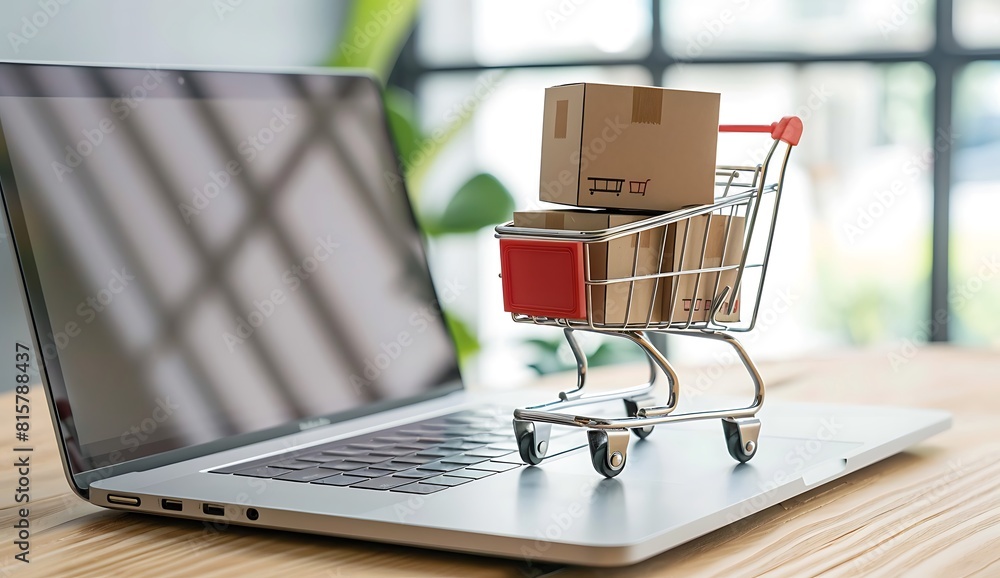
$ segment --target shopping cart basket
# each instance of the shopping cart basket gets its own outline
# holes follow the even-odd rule
[[[648,437],[656,424],[705,419],[721,419],[728,451],[737,462],[748,462],[757,452],[760,421],[755,417],[764,402],[764,381],[746,351],[732,334],[753,330],[756,323],[789,156],[801,137],[802,121],[793,115],[770,125],[720,125],[721,133],[768,133],[773,140],[760,165],[716,166],[716,198],[714,204],[681,210],[598,231],[578,231],[515,227],[510,223],[495,228],[500,241],[502,278],[505,306],[515,322],[562,327],[578,368],[576,388],[560,393],[556,401],[514,411],[513,425],[521,458],[528,464],[539,465],[545,456],[552,425],[586,428],[593,466],[600,474],[612,478],[624,469],[631,429],[640,439]],[[731,346],[749,374],[755,392],[751,403],[744,407],[674,414],[680,395],[679,378],[670,363],[648,339],[650,331],[715,340]],[[649,378],[645,384],[605,393],[584,393],[588,362],[573,333],[580,330],[619,336],[637,344],[648,356]],[[610,242],[625,240],[632,251],[631,275],[610,275],[608,269],[593,271],[591,265],[592,252],[606,256]],[[615,418],[574,415],[559,410],[621,399],[629,417]],[[640,249],[658,251],[655,270],[645,273],[639,270]],[[658,405],[652,395],[662,372],[668,384],[667,403]],[[720,256],[709,254],[710,232],[722,237]],[[624,311],[610,312],[612,290],[624,298]],[[776,178],[768,171],[773,159],[780,159]]]

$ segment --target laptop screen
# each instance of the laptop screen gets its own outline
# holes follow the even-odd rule
[[[459,387],[457,361],[429,275],[421,242],[388,137],[378,86],[365,77],[128,69],[0,64],[0,178],[46,373],[73,471],[78,472],[251,433],[270,437]]]

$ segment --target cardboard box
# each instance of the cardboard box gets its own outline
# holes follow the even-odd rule
[[[686,206],[710,204],[714,201],[720,94],[655,88],[585,83],[550,87],[545,92],[539,199],[573,206],[670,212]]]
[[[589,245],[589,263],[591,280],[605,280],[632,277],[633,264],[637,259],[636,275],[652,275],[660,271],[659,252],[664,232],[664,226],[653,230],[643,232],[639,238],[639,251],[635,251],[636,235],[631,235],[604,243]],[[514,212],[513,226],[563,230],[592,231],[605,229],[649,218],[645,215],[575,210],[536,211]],[[623,282],[605,286],[593,285],[591,291],[594,323],[621,324],[625,321],[628,301],[629,283]],[[628,312],[628,323],[645,323],[649,314],[654,323],[660,320],[663,300],[659,298],[654,299],[654,288],[658,282],[657,295],[661,295],[666,283],[656,280],[636,281],[633,291],[632,308]],[[665,262],[669,262],[669,252],[664,255]]]
[[[671,289],[663,294],[661,319],[673,322],[687,322],[689,318],[693,322],[708,321],[715,298],[727,285],[731,288],[716,318],[718,321],[735,322],[740,321],[739,292],[734,296],[732,290],[738,273],[737,269],[701,274],[683,272],[739,264],[742,257],[745,226],[745,217],[728,217],[713,215],[710,221],[707,215],[680,222],[669,228],[667,243],[673,247],[670,270],[682,273],[671,278]],[[729,302],[735,298],[732,314],[727,314]],[[704,261],[701,261],[704,247]],[[709,233],[706,238],[706,225]]]
[[[725,265],[739,264],[741,255],[745,218],[733,216],[728,241],[726,235],[729,219],[717,215],[712,217],[707,240],[704,234],[709,217],[703,216],[673,225],[642,231],[638,239],[639,247],[636,252],[636,235],[630,235],[604,243],[591,244],[588,252],[591,281],[621,279],[633,276],[633,264],[637,262],[635,276],[651,275],[668,271],[691,271],[702,268],[720,267],[725,246]],[[628,323],[639,324],[649,322],[660,323],[669,317],[672,321],[686,322],[693,307],[692,322],[707,321],[716,292],[726,285],[732,286],[737,275],[734,271],[703,273],[700,281],[695,273],[662,278],[636,281],[632,290],[632,308],[628,312]],[[563,210],[514,212],[513,226],[547,229],[586,231],[601,230],[649,218],[649,216],[605,211]],[[591,291],[594,323],[624,324],[626,315],[630,285],[628,281],[603,285],[593,285]],[[719,321],[739,321],[739,300],[737,304],[731,316],[720,312]],[[665,228],[667,237],[661,262],[660,250]],[[707,247],[702,265],[702,247]]]

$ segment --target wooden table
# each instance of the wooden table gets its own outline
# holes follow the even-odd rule
[[[905,571],[934,576],[1000,576],[1000,354],[946,347],[926,347],[915,352],[883,351],[848,352],[828,357],[763,364],[762,371],[769,384],[768,399],[898,405],[948,409],[954,414],[954,428],[919,446],[632,567],[612,571],[569,568],[556,572],[560,576],[709,576],[898,575]],[[206,576],[265,575],[344,577],[357,576],[539,576],[556,568],[528,568],[524,563],[314,536],[231,527],[223,532],[211,531],[198,522],[149,517],[100,509],[73,497],[63,476],[39,387],[33,393],[33,464],[31,476],[31,564],[13,561],[14,479],[10,464],[13,412],[12,395],[0,396],[0,443],[5,461],[0,466],[0,576]],[[627,367],[593,372],[593,383],[641,375],[643,367]],[[729,372],[712,385],[712,392],[724,393],[735,385]],[[552,377],[542,386],[566,385],[569,376]]]

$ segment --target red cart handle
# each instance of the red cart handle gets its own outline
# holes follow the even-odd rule
[[[773,139],[784,141],[791,146],[796,146],[801,138],[803,127],[801,119],[796,116],[785,116],[780,121],[767,125],[738,125],[728,124],[719,126],[719,132],[770,133]]]

